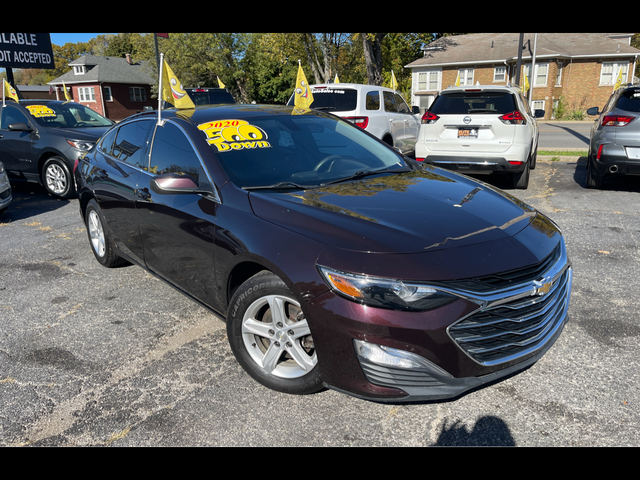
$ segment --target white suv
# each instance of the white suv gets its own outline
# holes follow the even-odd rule
[[[524,189],[528,187],[530,169],[535,168],[539,132],[536,118],[544,116],[544,110],[536,110],[535,115],[531,113],[528,103],[519,88],[507,86],[492,86],[479,85],[467,87],[450,87],[440,92],[423,116],[415,152],[416,160],[464,173],[479,174],[497,172],[510,174],[514,188]]]
[[[419,107],[410,108],[402,97],[395,91],[386,87],[346,83],[322,84],[311,85],[314,100],[311,109],[326,111],[348,120],[407,155],[413,155],[420,125]],[[288,105],[294,105],[294,95],[289,100]]]

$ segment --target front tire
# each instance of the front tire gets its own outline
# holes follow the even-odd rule
[[[60,198],[71,198],[75,193],[75,186],[73,178],[66,164],[62,158],[57,156],[47,159],[43,166],[42,173],[42,183],[50,195]]]
[[[117,254],[113,243],[108,233],[105,229],[104,219],[95,200],[90,200],[87,206],[85,214],[85,222],[89,239],[93,253],[98,262],[105,267],[109,268],[120,267],[129,263]]]
[[[268,388],[284,393],[302,395],[314,393],[323,388],[318,369],[316,352],[309,326],[298,301],[280,278],[268,271],[263,271],[250,278],[236,291],[231,300],[227,317],[227,332],[231,348],[237,360],[246,372],[257,381]]]

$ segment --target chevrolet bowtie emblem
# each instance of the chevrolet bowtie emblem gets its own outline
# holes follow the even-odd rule
[[[533,282],[534,284],[534,290],[532,294],[532,295],[541,296],[545,295],[550,291],[552,286],[553,286],[553,281],[537,281],[537,280]]]

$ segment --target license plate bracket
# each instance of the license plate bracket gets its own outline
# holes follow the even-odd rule
[[[458,127],[458,138],[464,138],[471,139],[478,138],[478,129],[476,128],[464,128],[460,127],[459,129]]]

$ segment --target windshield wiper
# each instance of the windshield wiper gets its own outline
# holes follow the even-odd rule
[[[364,177],[374,175],[386,173],[401,173],[411,171],[411,169],[407,167],[403,167],[399,169],[393,169],[390,167],[385,169],[373,170],[364,170],[358,171],[353,174],[346,177],[341,178],[320,184],[323,186],[342,182]]]
[[[260,186],[251,186],[241,187],[245,190],[249,190],[272,189],[301,189],[305,190],[306,189],[317,188],[317,186],[310,186],[300,185],[293,182],[283,181],[272,185]]]

